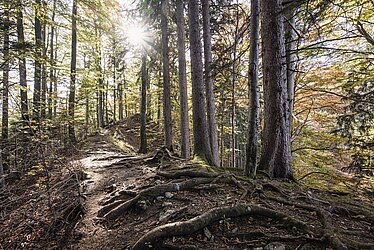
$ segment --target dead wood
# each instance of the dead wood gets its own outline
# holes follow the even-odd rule
[[[159,240],[169,237],[186,235],[191,234],[221,219],[250,215],[255,216],[261,216],[274,219],[280,221],[290,227],[295,228],[305,233],[309,232],[309,227],[304,223],[277,211],[251,204],[237,204],[239,205],[214,208],[203,214],[186,221],[166,224],[155,228],[144,235],[136,242],[132,248],[134,250],[146,249],[147,247]]]

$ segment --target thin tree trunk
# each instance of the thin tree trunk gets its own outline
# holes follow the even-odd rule
[[[192,92],[193,114],[193,123],[194,145],[194,154],[202,159],[206,159],[209,164],[214,164],[213,158],[211,152],[208,134],[207,130],[206,111],[203,77],[202,50],[199,22],[199,0],[189,0],[189,25],[191,58],[192,78]]]
[[[116,106],[117,99],[116,80],[116,56],[114,53],[113,62],[113,122],[117,122],[116,121],[117,112],[116,114],[117,104]]]
[[[53,114],[55,118],[57,115],[57,108],[58,90],[57,74],[57,70],[55,69],[54,68],[53,77]],[[54,58],[54,62],[58,61],[57,60],[57,49],[55,49]],[[58,38],[58,34],[57,32],[58,30],[56,28],[55,44],[57,44]]]
[[[220,152],[221,159],[220,160],[220,166],[223,167],[224,155],[224,134],[225,136],[224,128],[225,104],[226,104],[225,101],[224,88],[222,88],[221,91],[221,124],[220,131],[221,135]]]
[[[296,24],[295,17],[295,13],[292,8],[287,15],[288,20],[288,24],[286,24],[286,52],[287,74],[287,86],[288,90],[289,112],[289,123],[290,137],[292,133],[292,119],[294,104],[294,93],[295,83],[296,69],[297,53],[296,55],[297,38],[296,33],[294,29]]]
[[[9,161],[9,150],[8,146],[9,132],[8,122],[9,116],[8,117],[9,107],[9,69],[10,71],[9,63],[10,59],[9,48],[9,32],[10,28],[9,9],[9,4],[5,3],[4,10],[4,15],[3,20],[4,24],[3,37],[3,65],[2,69],[3,73],[2,100],[2,132],[1,151],[2,161],[0,167],[0,173],[4,172],[4,170],[8,170],[9,166],[8,167]],[[0,178],[2,178],[1,174]]]
[[[35,36],[36,52],[34,77],[33,108],[33,118],[38,124],[40,119],[41,104],[40,100],[41,94],[41,67],[42,45],[42,30],[40,18],[41,2],[41,0],[35,0],[36,5],[35,12],[35,22],[34,26],[35,32]]]
[[[122,121],[123,119],[124,110],[123,101],[123,86],[124,86],[122,82],[124,82],[125,80],[123,75],[123,81],[122,80],[118,81],[118,94],[119,110],[119,120]]]
[[[164,123],[165,141],[165,145],[169,150],[173,151],[172,142],[172,121],[171,112],[170,89],[170,70],[169,57],[168,34],[168,19],[167,21],[168,15],[168,0],[162,0],[161,22],[162,40],[162,48],[163,70],[163,107]]]
[[[271,176],[277,178],[288,178],[293,179],[293,171],[291,167],[291,160],[290,139],[288,126],[289,122],[288,109],[289,104],[288,100],[287,85],[286,58],[285,58],[284,19],[282,12],[282,0],[268,0],[266,1],[261,1],[262,25],[263,63],[264,108],[264,118],[263,141],[262,153],[259,168],[270,173]]]
[[[231,143],[232,149],[231,153],[232,161],[232,167],[235,168],[236,166],[236,143],[235,139],[236,119],[236,102],[235,87],[237,75],[236,68],[237,52],[236,54],[237,46],[237,38],[238,32],[239,20],[238,5],[236,8],[236,20],[234,38],[233,52],[232,69],[232,73],[231,71],[232,77],[232,90],[231,88],[232,94],[231,99],[232,103],[231,118]]]
[[[48,118],[50,118],[51,119],[53,115],[52,111],[53,105],[53,93],[54,73],[55,72],[54,67],[55,63],[54,58],[54,35],[55,29],[54,25],[55,17],[56,4],[57,0],[54,0],[53,3],[52,15],[51,24],[51,29],[50,48],[50,63],[49,82],[48,101]]]
[[[177,28],[178,38],[178,61],[179,83],[180,97],[181,135],[181,154],[182,158],[186,159],[190,159],[190,152],[189,129],[188,104],[187,82],[186,67],[185,42],[185,35],[184,4],[184,0],[177,0],[176,3]]]
[[[27,88],[27,80],[26,63],[26,59],[23,51],[21,49],[19,52],[19,68],[20,86],[21,108],[21,118],[23,122],[23,126],[28,126],[29,124],[29,113],[28,109]],[[23,18],[23,14],[22,9],[23,11],[22,1],[20,0],[18,1],[17,18],[17,27],[18,43],[21,47],[25,45],[24,30]]]
[[[141,82],[142,80],[141,89],[141,117],[140,138],[140,146],[139,153],[147,153],[147,145],[146,126],[146,120],[147,112],[146,108],[147,98],[147,77],[146,60],[147,55],[144,51],[142,57],[141,76]]]
[[[212,55],[211,48],[212,50],[211,37],[211,29],[209,7],[209,0],[201,0],[202,2],[203,31],[204,50],[205,68],[205,86],[206,90],[207,110],[207,119],[208,125],[207,125],[209,137],[210,146],[212,154],[213,159],[213,163],[215,166],[219,166],[218,143],[217,129],[216,116],[216,112],[214,92],[212,72]]]
[[[251,0],[251,25],[250,42],[250,57],[249,76],[250,102],[249,127],[248,134],[248,143],[247,147],[245,169],[244,174],[248,176],[251,175],[256,177],[257,165],[258,134],[259,120],[259,86],[258,82],[259,54],[259,25],[260,15],[259,0]]]
[[[76,75],[76,71],[77,49],[77,32],[76,34],[77,28],[76,24],[77,12],[77,0],[73,0],[72,19],[72,34],[71,57],[71,72],[69,99],[69,103],[68,110],[69,116],[68,131],[69,135],[70,143],[74,144],[76,143],[74,118],[75,100],[75,93]]]
[[[48,34],[46,22],[47,21],[43,20],[42,37],[42,56],[43,60],[42,67],[42,71],[41,76],[42,74],[41,87],[41,117],[43,120],[46,116],[46,103],[47,85],[47,69],[45,61],[46,56],[47,52],[47,42],[46,44],[47,38],[47,34]],[[43,13],[45,10],[44,4],[45,6],[46,4],[43,0]]]

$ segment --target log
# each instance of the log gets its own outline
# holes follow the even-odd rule
[[[261,216],[271,218],[282,222],[292,228],[296,228],[305,233],[310,231],[308,226],[304,223],[288,216],[283,213],[270,209],[251,204],[239,204],[234,206],[228,206],[215,208],[208,211],[203,214],[186,221],[166,224],[155,228],[144,235],[136,242],[132,248],[134,250],[148,249],[149,246],[157,241],[167,237],[180,236],[191,234],[206,227],[211,224],[224,218],[246,216],[250,215],[253,216]]]

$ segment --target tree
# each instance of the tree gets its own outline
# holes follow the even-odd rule
[[[260,11],[259,0],[251,0],[251,10],[250,31],[251,29],[250,38],[250,58],[249,75],[250,103],[249,127],[248,134],[248,141],[246,157],[246,162],[244,171],[245,175],[249,176],[250,175],[255,176],[257,168],[257,160],[258,138],[259,116],[259,85],[258,81],[259,59],[259,31]]]
[[[289,108],[286,73],[284,26],[284,18],[282,12],[282,0],[267,0],[261,2],[262,31],[263,55],[263,76],[264,98],[264,118],[263,141],[262,153],[259,168],[270,173],[272,177],[293,179],[293,171],[291,167],[290,135],[288,110]]]
[[[50,66],[49,80],[50,82],[48,94],[48,116],[51,120],[52,116],[53,106],[53,87],[54,83],[56,80],[56,76],[54,75],[55,71],[54,67],[53,67],[55,63],[54,61],[55,57],[54,41],[55,37],[55,26],[54,24],[55,20],[56,4],[57,0],[54,0],[53,3],[52,15],[51,24],[50,46],[50,57],[49,57],[51,65]]]
[[[194,154],[199,157],[208,161],[209,164],[214,164],[211,152],[207,128],[205,99],[203,81],[202,49],[199,22],[199,0],[189,0],[189,23],[190,45],[191,62],[192,86],[193,121],[194,149]]]
[[[212,67],[212,58],[211,29],[209,7],[209,0],[201,0],[202,2],[203,33],[204,49],[205,85],[206,90],[207,112],[207,118],[208,124],[207,124],[209,139],[209,141],[213,159],[213,164],[219,167],[218,142],[217,129],[216,116],[216,112],[214,92],[213,86]]]
[[[2,89],[2,130],[1,139],[2,137],[1,146],[1,156],[2,160],[0,166],[0,177],[1,179],[3,174],[4,170],[8,170],[8,165],[9,151],[8,147],[9,131],[8,123],[9,119],[9,73],[10,67],[9,62],[10,58],[9,47],[10,20],[9,16],[10,14],[9,5],[6,1],[4,11],[3,27],[4,31],[3,40],[3,59],[2,66],[3,76],[2,80],[3,84]],[[0,182],[0,188],[2,185]]]
[[[36,7],[35,8],[35,18],[34,24],[35,38],[35,51],[36,49],[35,57],[34,62],[35,60],[34,81],[33,104],[33,119],[37,122],[39,122],[40,117],[41,105],[40,101],[41,99],[41,72],[42,40],[42,34],[41,19],[40,21],[41,15],[41,0],[35,0]]]
[[[24,123],[24,127],[29,125],[29,113],[28,109],[27,88],[27,84],[26,59],[24,54],[24,50],[20,49],[19,52],[19,71],[20,87],[21,109],[21,118]],[[20,0],[18,1],[17,12],[17,34],[19,47],[22,48],[25,46],[24,28],[23,21],[23,10],[22,1]]]
[[[147,109],[146,111],[147,95],[147,75],[146,60],[147,56],[145,51],[143,51],[141,69],[141,104],[140,133],[140,146],[139,153],[147,153],[147,145],[146,126],[146,115]]]
[[[189,159],[190,157],[190,152],[189,129],[188,104],[187,82],[186,67],[185,43],[184,4],[184,0],[177,0],[176,3],[177,32],[178,36],[178,63],[179,83],[180,99],[181,133],[181,154],[182,158]]]
[[[168,8],[169,8],[168,4],[168,0],[162,0],[161,5],[161,21],[162,43],[162,51],[163,73],[163,105],[164,125],[165,141],[165,145],[169,150],[173,150],[172,145],[172,121],[171,112],[170,89],[170,65],[169,61],[168,30]]]
[[[69,104],[68,109],[69,119],[68,126],[69,140],[73,145],[76,141],[75,134],[74,119],[75,97],[75,90],[76,74],[77,52],[77,26],[76,22],[77,14],[77,0],[73,0],[72,17],[72,29],[71,27],[72,32],[71,55],[71,65],[70,76],[69,99]]]

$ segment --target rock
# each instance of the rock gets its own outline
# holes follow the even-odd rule
[[[264,247],[264,250],[285,250],[286,248],[284,244],[277,242],[274,242],[270,243]]]
[[[146,201],[140,200],[142,201],[138,201],[137,206],[138,207],[142,210],[144,210],[144,211],[148,209],[148,206]]]
[[[173,197],[174,195],[170,192],[165,192],[165,197],[169,199]]]
[[[164,199],[164,196],[157,196],[156,199],[158,201],[160,201]]]
[[[173,209],[169,209],[164,212],[165,213],[160,214],[159,221],[160,222],[165,222],[173,216],[173,215],[176,211]]]
[[[163,202],[162,207],[171,207],[172,205],[172,203],[170,202],[165,202],[167,201]]]

